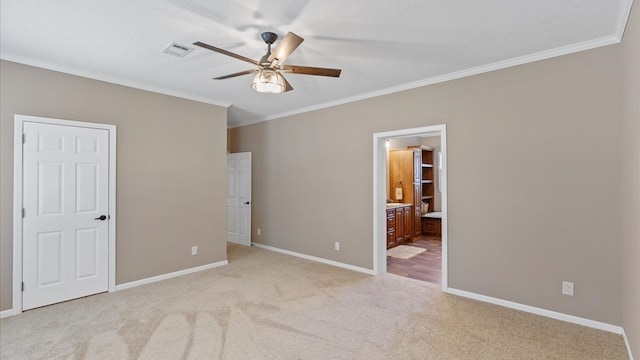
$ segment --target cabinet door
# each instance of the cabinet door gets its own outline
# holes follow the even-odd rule
[[[411,242],[413,233],[412,222],[413,216],[412,212],[413,207],[412,206],[408,206],[404,208],[403,214],[404,226],[403,225],[404,233],[404,240],[407,242]]]
[[[396,245],[395,222],[395,210],[393,209],[388,209],[386,210],[387,218],[387,248],[390,248]]]
[[[388,209],[387,211],[386,209],[387,217],[387,231],[394,230],[395,228],[395,211],[392,209]]]
[[[422,200],[421,196],[422,192],[422,185],[419,183],[414,184],[414,217],[413,221],[414,231],[414,237],[419,237],[421,234],[421,206]]]
[[[404,242],[404,211],[402,207],[400,207],[395,209],[395,227],[396,239],[396,243],[399,244]]]
[[[388,249],[395,246],[396,245],[395,240],[395,231],[391,231],[387,232],[387,249]]]

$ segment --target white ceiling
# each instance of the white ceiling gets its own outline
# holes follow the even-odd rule
[[[228,1],[196,0],[1,0],[0,49],[4,59],[229,107],[229,125],[237,126],[410,88],[513,65],[619,42],[633,0],[409,0],[399,1],[377,0],[232,0]],[[251,76],[216,81],[210,78],[252,68],[250,64],[199,47],[182,59],[161,53],[171,41],[186,45],[201,41],[258,60],[267,50],[259,35],[262,31],[274,31],[282,38],[289,30],[306,39],[285,63],[290,64],[343,69],[341,78],[334,78],[286,74],[295,91],[270,96],[250,90]]]

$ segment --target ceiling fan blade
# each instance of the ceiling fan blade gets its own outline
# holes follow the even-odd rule
[[[259,65],[258,61],[254,60],[232,52],[203,43],[198,41],[199,42],[194,42],[193,45],[199,46],[206,49],[226,55],[237,59],[243,61],[256,65]]]
[[[289,32],[273,51],[269,57],[268,56],[268,61],[272,63],[276,59],[276,65],[282,65],[289,56],[304,40],[304,39],[293,33]]]
[[[326,68],[312,67],[292,65],[284,65],[281,70],[286,73],[302,74],[307,75],[313,75],[333,77],[339,77],[341,73],[341,69],[334,69]]]
[[[258,71],[257,69],[250,69],[252,70],[247,70],[231,74],[214,78],[212,79],[217,80],[221,80],[235,77],[245,75],[252,74]]]
[[[288,91],[294,90],[290,83],[286,80],[286,77],[285,79],[283,75],[282,78],[284,79],[285,85],[285,92],[289,92]]]

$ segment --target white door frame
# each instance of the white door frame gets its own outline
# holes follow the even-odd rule
[[[109,252],[108,292],[115,291],[116,247],[116,125],[93,123],[15,114],[14,119],[14,162],[13,185],[14,189],[13,198],[13,269],[12,304],[12,315],[22,314],[22,306],[23,256],[22,252],[23,234],[22,228],[23,188],[23,149],[22,145],[23,123],[28,122],[89,128],[107,130],[109,135],[109,213],[110,217],[108,242]]]
[[[448,286],[448,232],[447,220],[448,216],[447,195],[447,147],[446,124],[376,133],[373,134],[373,259],[373,270],[375,274],[382,274],[387,272],[386,251],[386,196],[387,156],[385,143],[388,138],[403,136],[417,136],[429,134],[438,134],[441,138],[441,149],[443,166],[441,171],[442,207],[442,290],[447,292]]]

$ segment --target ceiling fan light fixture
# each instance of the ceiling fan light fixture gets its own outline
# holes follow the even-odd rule
[[[286,88],[285,81],[284,77],[278,72],[274,70],[270,69],[263,69],[258,71],[253,80],[251,86],[252,90],[262,93],[268,93],[272,94],[284,92]]]

